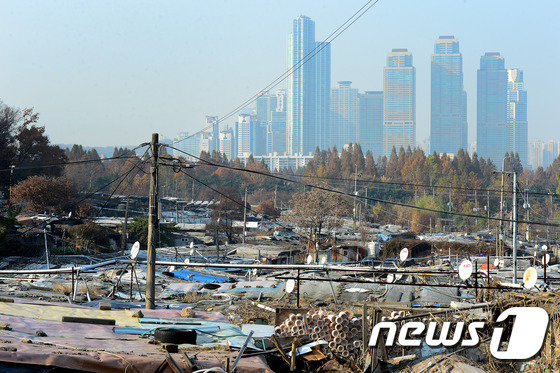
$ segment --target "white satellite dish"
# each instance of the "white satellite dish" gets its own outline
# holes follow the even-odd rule
[[[459,276],[461,280],[466,280],[471,277],[471,276],[473,272],[473,265],[471,261],[469,260],[463,260],[459,266],[458,271]]]
[[[327,260],[327,258],[323,256],[320,260],[320,264],[325,264]]]
[[[544,245],[540,248],[544,251],[547,251],[548,250],[548,246],[546,245]]]
[[[550,256],[547,252],[543,257],[541,261],[547,265],[549,264],[550,260]]]
[[[258,269],[257,268],[253,268],[252,271],[252,275],[255,276],[257,275],[258,271]]]
[[[286,281],[285,291],[288,293],[292,293],[295,288],[295,280],[291,279],[290,279]]]
[[[314,257],[310,254],[309,254],[306,259],[306,263],[309,264],[312,262],[313,258]]]
[[[494,265],[495,267],[499,267],[500,266],[500,262],[499,258],[496,258],[494,261]]]
[[[523,282],[526,289],[530,289],[530,288],[534,287],[537,281],[537,272],[535,268],[531,267],[530,267],[525,270],[523,277]]]
[[[188,258],[187,257],[184,261],[185,264],[189,264],[190,263],[190,259]]]
[[[388,274],[387,277],[386,282],[389,283],[393,283],[395,280],[395,275],[391,273],[392,274]]]
[[[191,241],[189,246],[192,250],[194,247],[194,241]]]
[[[408,257],[409,253],[409,252],[408,248],[403,248],[400,252],[399,256],[401,261],[401,262],[405,262]]]
[[[169,265],[168,272],[172,272],[176,270],[176,267],[174,266],[170,266]]]
[[[72,210],[68,215],[68,218],[71,218],[72,214]]]
[[[134,260],[137,258],[140,248],[140,244],[137,240],[133,245],[130,252],[130,257],[133,261]]]

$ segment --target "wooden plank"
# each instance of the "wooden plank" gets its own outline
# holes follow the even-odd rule
[[[113,319],[90,318],[83,317],[63,316],[62,318],[62,322],[77,323],[95,324],[98,325],[116,325],[116,321]]]

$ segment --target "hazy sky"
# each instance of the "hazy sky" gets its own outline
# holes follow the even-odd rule
[[[3,16],[0,28],[0,100],[13,107],[35,107],[53,142],[92,145],[137,144],[148,141],[153,131],[172,138],[180,131],[196,131],[203,128],[205,114],[223,115],[257,92],[285,70],[287,34],[291,31],[292,19],[304,13],[315,21],[317,38],[324,38],[364,4],[366,0],[290,0],[274,1],[252,0],[212,1],[44,1],[0,0],[0,9]],[[392,48],[407,48],[412,52],[417,72],[417,141],[423,141],[429,134],[430,57],[435,39],[440,35],[454,34],[459,40],[464,62],[465,87],[468,97],[469,141],[474,141],[476,132],[476,73],[481,55],[488,51],[499,51],[505,56],[506,66],[523,69],[528,94],[529,138],[560,140],[560,81],[558,64],[560,60],[560,27],[557,19],[560,9],[559,1],[437,0],[382,0],[332,43],[332,85],[341,80],[349,80],[362,91],[382,89],[382,71],[388,51]]]

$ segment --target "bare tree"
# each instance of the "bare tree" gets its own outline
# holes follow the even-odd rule
[[[349,212],[349,206],[346,200],[337,194],[315,189],[305,193],[295,195],[291,202],[292,209],[286,214],[286,220],[295,226],[308,231],[311,238],[316,240],[317,236],[325,229],[329,232],[337,228],[342,227],[343,223],[342,218]]]

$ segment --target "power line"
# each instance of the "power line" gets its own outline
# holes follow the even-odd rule
[[[218,117],[218,121],[223,121],[229,118],[248,106],[251,103],[265,92],[275,87],[290,76],[316,55],[339,36],[354,23],[366,13],[370,9],[377,4],[381,0],[368,0],[365,4],[327,37],[305,56],[290,68],[275,79],[264,88],[229,112],[221,118]],[[180,140],[173,142],[175,144],[190,138],[212,127],[212,125],[208,125],[201,130]]]
[[[242,203],[220,191],[214,188],[184,171],[185,170],[179,170],[187,176],[204,186],[218,194],[233,202],[242,207],[244,207]],[[269,219],[265,219],[272,223],[277,225],[282,228],[291,230],[291,228],[284,225],[276,221]],[[307,240],[314,241],[310,237],[294,232],[298,236]],[[256,214],[259,213],[250,207],[249,206],[248,210]],[[246,205],[248,201],[244,201]]]
[[[342,195],[354,197],[354,194],[349,193],[316,185],[310,184],[269,173],[253,170],[217,164],[193,155],[168,145],[167,146],[214,167],[223,168],[270,177],[280,180],[300,184],[312,188]],[[393,201],[389,201],[376,198],[361,196],[355,196],[358,198],[364,199],[375,202],[400,206],[420,210],[442,214],[453,215],[476,218],[513,223],[514,221],[510,219],[483,216],[474,214],[457,212],[440,210],[412,205],[405,203]],[[558,224],[542,222],[532,222],[520,220],[517,220],[517,223],[523,223],[546,226],[559,227]]]
[[[14,170],[22,170],[37,169],[71,165],[92,163],[101,162],[111,160],[125,159],[138,158],[134,155],[132,156],[127,156],[111,157],[95,159],[88,160],[70,161],[50,164],[31,166],[26,166],[12,167],[4,169],[0,169],[0,172],[4,172]]]

